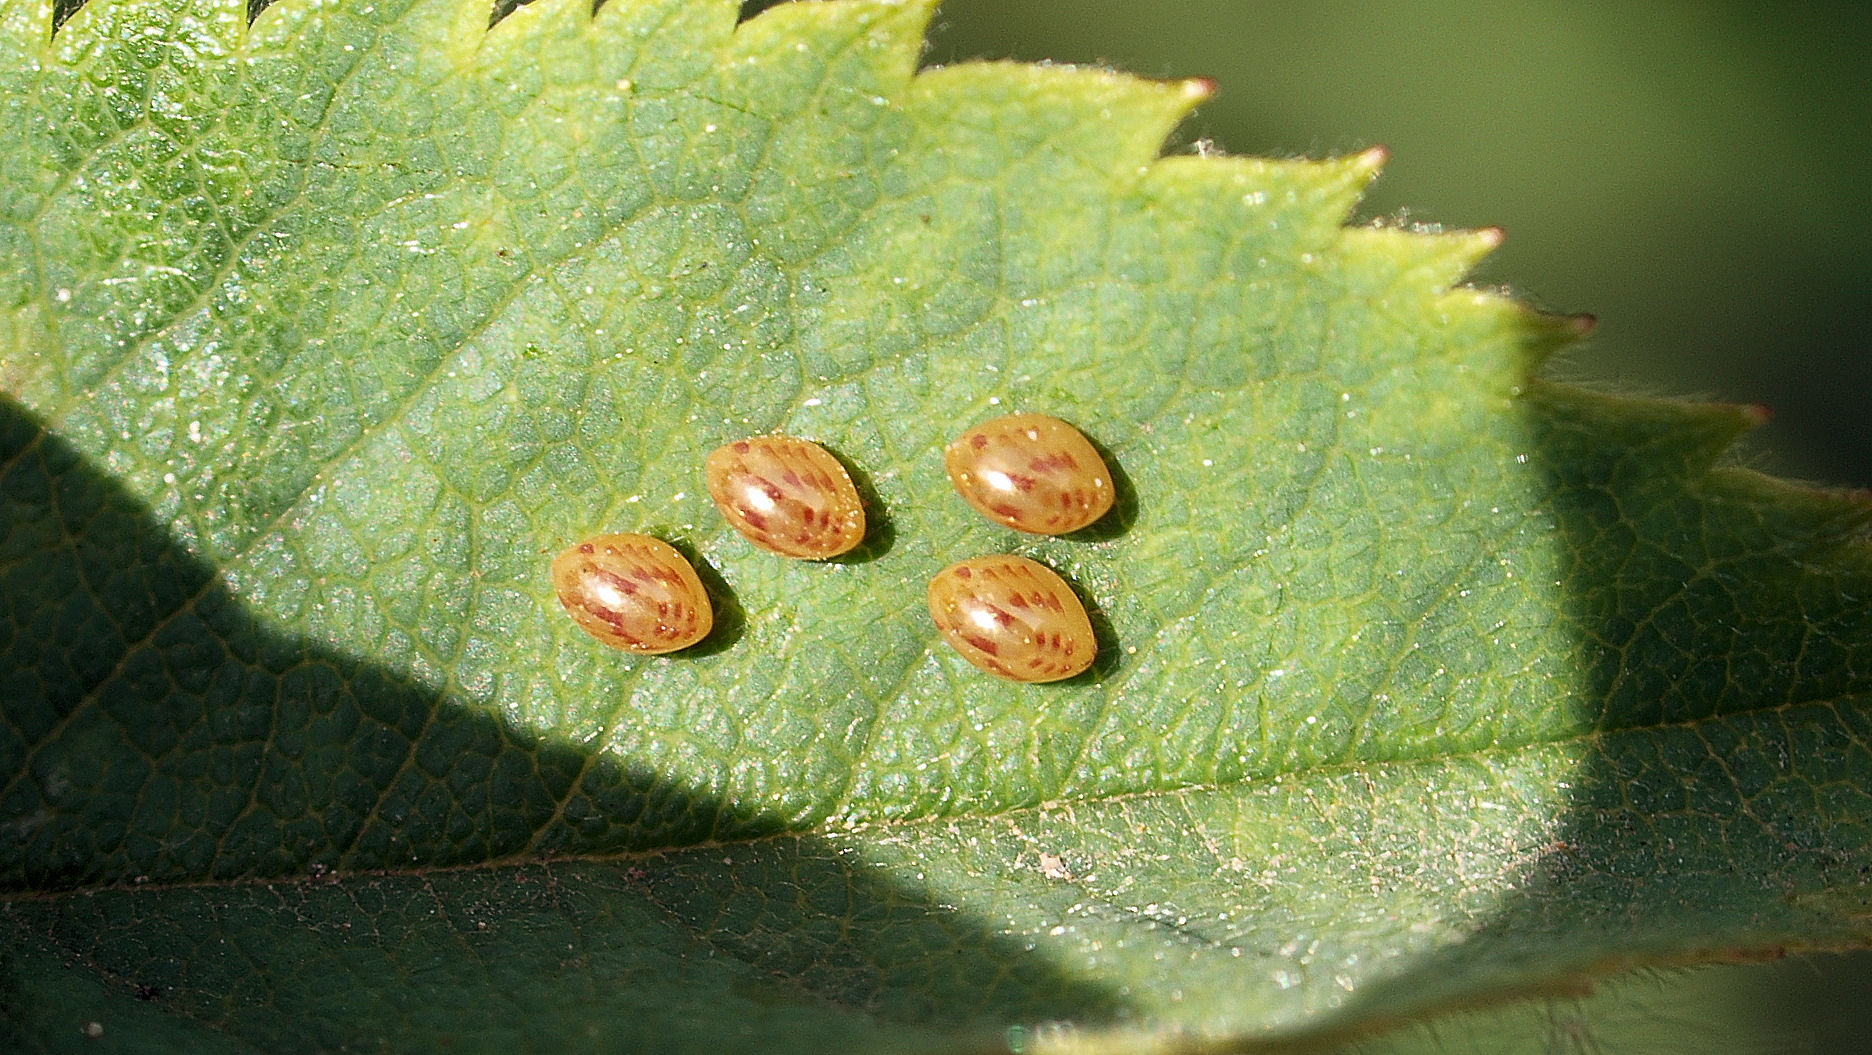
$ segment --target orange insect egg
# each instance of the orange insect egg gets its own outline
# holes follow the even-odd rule
[[[714,450],[705,461],[705,483],[711,499],[731,525],[758,547],[780,555],[803,559],[825,559],[847,552],[863,541],[866,525],[862,501],[848,473],[834,456],[814,442],[781,435],[766,435],[736,441]]]
[[[977,424],[947,447],[944,466],[955,489],[978,512],[1006,526],[1029,533],[1055,535],[1077,530],[1098,521],[1112,506],[1115,493],[1110,471],[1092,444],[1073,426],[1043,414],[1016,414]]]
[[[1020,682],[1051,682],[1076,675],[1090,667],[1097,653],[1097,641],[1083,605],[1063,579],[1044,565],[1018,556],[1000,555],[969,559],[947,567],[930,582],[928,604],[938,630],[950,646],[978,668]]]
[[[674,546],[642,534],[618,533],[598,536],[566,548],[552,561],[551,578],[559,600],[580,628],[604,644],[633,653],[658,654],[684,649],[702,640],[711,628],[714,614],[706,591],[693,567]]]

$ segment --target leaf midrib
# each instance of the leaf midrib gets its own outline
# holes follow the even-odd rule
[[[1075,808],[1114,806],[1194,795],[1226,793],[1254,785],[1280,783],[1296,777],[1325,779],[1377,769],[1426,767],[1461,761],[1509,758],[1528,750],[1576,746],[1580,754],[1612,738],[1693,730],[1743,715],[1773,714],[1810,707],[1839,707],[1863,700],[1859,695],[1815,698],[1640,727],[1584,731],[1567,736],[1515,744],[1499,744],[1432,755],[1331,763],[1273,773],[1253,779],[1126,791],[1041,802],[996,810],[942,814],[765,833],[736,839],[706,839],[678,845],[607,853],[531,855],[517,852],[478,862],[391,869],[325,870],[315,875],[302,873],[201,879],[155,879],[40,890],[0,891],[0,904],[45,902],[72,895],[108,892],[243,888],[257,886],[330,884],[375,878],[420,877],[489,871],[512,867],[643,862],[671,855],[814,839],[834,843],[860,840],[878,833],[898,833],[944,828],[957,823],[985,823],[1012,818],[1067,812]]]

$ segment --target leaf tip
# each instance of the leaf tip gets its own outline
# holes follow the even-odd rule
[[[1529,371],[1537,371],[1562,350],[1586,338],[1597,328],[1597,317],[1588,313],[1559,313],[1546,311],[1514,298],[1511,293],[1504,291],[1499,294],[1486,294],[1492,301],[1504,299],[1520,311],[1523,319],[1528,323],[1524,348],[1528,352],[1527,367]]]
[[[1181,92],[1188,105],[1193,107],[1207,101],[1214,97],[1218,89],[1218,82],[1212,77],[1197,77],[1185,79],[1181,83]]]

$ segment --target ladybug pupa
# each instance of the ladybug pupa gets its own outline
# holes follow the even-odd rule
[[[707,593],[693,566],[674,547],[658,539],[641,534],[619,533],[598,536],[567,547],[552,561],[551,578],[558,599],[580,628],[605,645],[638,654],[662,654],[686,648],[702,640],[712,628],[713,612]]]
[[[848,473],[836,458],[815,442],[782,435],[765,435],[734,441],[713,451],[704,462],[705,483],[712,500],[729,524],[756,546],[778,555],[807,560],[824,560],[854,549],[865,537],[866,521],[862,501]]]
[[[1103,459],[1083,434],[1067,423],[1045,415],[1021,413],[995,419],[971,427],[945,449],[945,469],[955,489],[975,510],[1007,527],[1034,534],[1057,535],[1079,530],[1099,520],[1113,505],[1115,493],[1112,476]]]
[[[1080,599],[1057,573],[1034,561],[1010,554],[973,558],[951,565],[933,578],[928,587],[928,603],[933,620],[945,641],[974,666],[1018,682],[1049,682],[1071,677],[1089,668],[1098,652],[1095,634]]]

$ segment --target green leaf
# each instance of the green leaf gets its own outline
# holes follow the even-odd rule
[[[1382,156],[1315,162],[1154,156],[1205,87],[1066,68],[984,65],[913,72],[929,4],[863,0],[781,5],[742,25],[722,0],[541,0],[486,30],[487,7],[439,0],[284,0],[247,25],[242,2],[93,0],[53,34],[49,3],[0,0],[0,209],[4,654],[0,664],[0,1023],[21,1050],[477,1050],[1151,1049],[1330,1043],[1440,1008],[1562,985],[1612,966],[1866,940],[1872,661],[1868,503],[1712,465],[1756,411],[1615,400],[1532,379],[1541,359],[1580,328],[1456,284],[1496,235],[1340,226]],[[1033,556],[1067,573],[1094,608],[1104,647],[1093,672],[1054,686],[994,681],[943,648],[922,607],[926,580],[949,561],[1001,550]],[[978,518],[949,491],[937,452],[964,425],[1012,408],[1068,417],[1111,452],[1123,485],[1121,516],[1078,538],[1019,537]],[[727,530],[700,489],[701,458],[719,442],[772,429],[822,440],[860,471],[880,526],[862,560],[817,565],[771,558]],[[559,547],[609,529],[657,533],[695,558],[726,618],[702,648],[656,659],[604,651],[559,612],[545,570]]]

